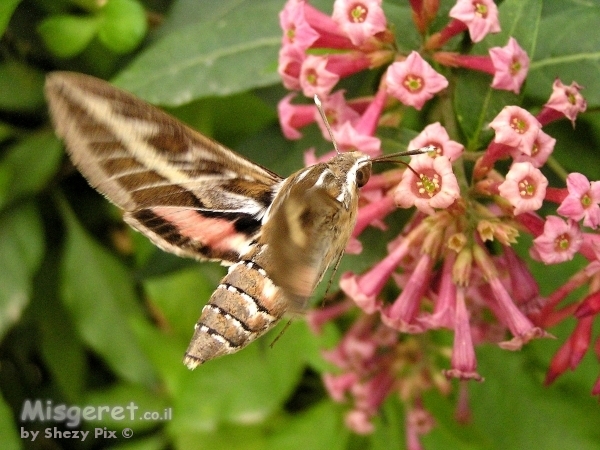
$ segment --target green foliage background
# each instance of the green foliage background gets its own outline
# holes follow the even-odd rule
[[[301,320],[295,321],[273,348],[268,347],[278,330],[238,354],[208,363],[191,373],[180,362],[201,309],[224,271],[214,264],[197,264],[164,254],[122,224],[119,211],[90,189],[65,158],[63,149],[50,128],[42,91],[45,73],[51,70],[75,70],[110,79],[117,85],[163,107],[197,129],[285,176],[302,165],[302,150],[312,145],[327,150],[315,126],[298,143],[283,140],[276,119],[276,103],[285,94],[276,72],[281,33],[277,16],[284,0],[222,0],[218,2],[189,0],[109,0],[104,8],[97,7],[94,0],[0,0],[0,296],[0,441],[4,449],[33,448],[237,449],[377,449],[404,448],[404,416],[399,400],[388,399],[372,436],[352,436],[343,425],[344,406],[328,401],[318,375],[327,368],[319,351],[336,343],[341,332],[331,325],[322,336],[313,336]],[[576,372],[567,374],[547,389],[542,384],[550,357],[571,330],[573,322],[551,330],[559,339],[533,342],[518,354],[487,346],[478,348],[479,371],[487,381],[469,386],[473,422],[461,427],[452,417],[458,389],[447,398],[433,392],[425,401],[439,425],[422,440],[427,449],[596,449],[600,447],[600,410],[589,392],[598,372],[598,362],[589,354]],[[533,58],[524,97],[490,91],[488,77],[465,72],[457,79],[455,109],[466,143],[481,145],[483,127],[504,103],[521,101],[534,112],[547,100],[556,75],[567,84],[574,80],[583,86],[588,108],[573,130],[568,123],[554,124],[546,130],[559,140],[554,155],[566,170],[583,172],[592,179],[600,179],[599,137],[600,123],[600,5],[595,1],[506,0],[500,4],[503,33],[475,46],[474,52],[484,54],[489,46],[505,44],[508,36],[514,35]],[[66,429],[61,423],[21,423],[20,414],[24,399],[40,399],[70,405],[126,405],[133,400],[142,412],[173,408],[171,421],[112,421],[107,419],[81,424],[87,431],[101,426],[118,432],[119,440],[88,438],[84,443],[39,438],[32,443],[20,438],[21,430]],[[411,24],[408,1],[384,1],[390,23],[395,24],[399,49],[416,49],[419,39]],[[345,268],[360,271],[381,256],[385,240],[377,231],[365,234],[365,255],[345,258]],[[427,115],[407,115],[405,127],[384,141],[389,148],[406,142],[427,123]],[[533,267],[545,295],[569,275],[564,268]],[[365,74],[344,82],[354,92],[369,92],[374,76]],[[330,13],[332,1],[321,0],[311,3]],[[441,26],[453,2],[442,1]],[[121,431],[128,426],[134,431],[132,439],[121,438]],[[564,186],[556,177],[552,185]]]

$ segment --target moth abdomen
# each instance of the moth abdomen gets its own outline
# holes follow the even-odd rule
[[[196,325],[194,334],[185,355],[184,362],[191,369],[211,359],[238,351],[272,328],[281,318],[287,309],[287,303],[280,288],[274,285],[264,269],[251,260],[243,260],[231,266],[227,274],[202,310],[201,316]]]

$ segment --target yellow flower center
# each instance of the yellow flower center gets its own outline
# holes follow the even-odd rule
[[[412,75],[407,75],[405,79],[404,80],[403,84],[407,89],[408,90],[412,92],[416,92],[420,91],[423,87],[424,83],[423,78],[418,76]]]
[[[416,182],[418,191],[421,196],[426,196],[430,198],[432,197],[440,191],[440,177],[437,173],[430,177],[424,174],[420,174],[420,181]]]
[[[520,134],[524,134],[526,132],[528,128],[527,123],[526,121],[516,116],[513,116],[510,121],[510,125],[512,129],[516,132]]]
[[[535,193],[535,187],[528,179],[524,179],[518,183],[519,190],[519,194],[524,198],[528,197],[532,197]]]
[[[486,18],[488,13],[488,9],[486,5],[478,2],[474,2],[473,5],[475,8],[475,14],[479,16],[479,17]]]
[[[358,23],[362,23],[366,20],[368,12],[368,10],[361,4],[355,4],[351,9],[349,13],[349,19],[351,22]]]

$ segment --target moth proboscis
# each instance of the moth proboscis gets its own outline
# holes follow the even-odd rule
[[[91,185],[124,211],[124,220],[162,249],[180,256],[219,261],[230,268],[203,309],[183,361],[191,369],[213,358],[238,351],[269,330],[289,311],[303,308],[328,267],[340,259],[355,224],[358,205],[358,191],[369,179],[373,162],[394,161],[400,156],[428,152],[430,148],[372,158],[358,151],[337,154],[331,160],[304,168],[284,179],[197,132],[158,109],[100,79],[77,73],[55,72],[48,75],[45,88],[51,116],[57,135],[64,140],[70,158]]]

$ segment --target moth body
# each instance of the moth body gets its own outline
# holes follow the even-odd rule
[[[216,357],[238,351],[269,330],[288,312],[302,309],[329,266],[338,262],[349,239],[356,220],[359,188],[367,182],[371,172],[371,159],[360,152],[340,153],[327,162],[304,168],[284,179],[193,130],[165,113],[104,81],[86,75],[57,71],[47,77],[45,91],[56,132],[64,141],[72,161],[93,187],[122,209],[127,223],[150,238],[161,249],[186,257],[216,260],[231,267],[203,309],[183,361],[190,369]]]

